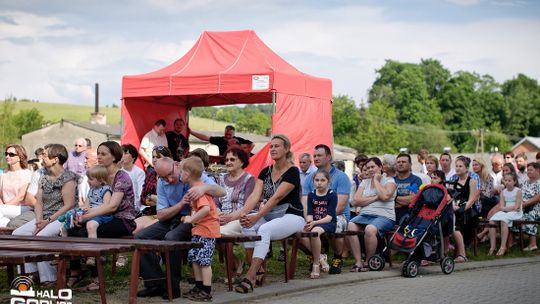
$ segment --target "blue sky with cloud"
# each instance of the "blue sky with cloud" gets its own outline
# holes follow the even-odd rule
[[[435,58],[452,71],[465,70],[491,75],[501,82],[522,73],[540,80],[540,3],[530,0],[469,0],[307,1],[191,0],[81,1],[30,0],[8,1],[0,0],[0,98],[12,96],[43,101],[88,104],[93,103],[93,83],[100,82],[102,104],[120,103],[122,75],[146,73],[160,68],[180,58],[193,44],[204,30],[211,31],[253,29],[276,52],[303,72],[332,79],[334,94],[349,94],[358,102],[365,100],[367,91],[376,77],[375,70],[383,65],[385,58],[417,63],[423,58]]]

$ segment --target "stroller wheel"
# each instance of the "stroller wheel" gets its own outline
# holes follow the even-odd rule
[[[381,271],[385,266],[385,260],[378,254],[371,256],[368,260],[368,265],[371,271]]]
[[[402,271],[405,276],[408,277],[412,277],[412,278],[416,277],[418,273],[419,265],[417,261],[411,261],[409,262],[404,264]]]
[[[443,258],[440,263],[441,265],[442,272],[445,274],[449,274],[453,272],[455,265],[454,261],[452,258],[447,256],[448,257]]]

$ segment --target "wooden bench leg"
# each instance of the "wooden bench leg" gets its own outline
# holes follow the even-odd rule
[[[518,224],[519,228],[520,247],[520,251],[523,252],[524,246],[524,235],[523,228],[522,224]]]
[[[225,249],[224,256],[226,271],[227,278],[228,282],[228,290],[231,291],[233,290],[233,286],[232,282],[233,280],[232,275],[234,264],[234,252],[233,250],[234,244],[229,242],[224,244]]]
[[[290,279],[294,279],[295,275],[297,261],[297,257],[298,245],[299,239],[295,237],[292,241],[291,250],[290,261],[288,274],[288,278]]]
[[[106,304],[105,285],[104,278],[103,263],[100,257],[96,258],[96,263],[98,275],[99,287],[100,295],[102,304]]]
[[[57,291],[64,288],[66,283],[65,279],[66,277],[67,262],[66,259],[62,258],[58,263],[57,268],[57,281],[56,283]]]
[[[167,251],[163,254],[165,255],[166,273],[167,290],[168,294],[168,298],[169,302],[172,302],[172,286],[171,277],[170,258],[170,251]]]
[[[114,277],[116,273],[116,264],[118,257],[116,253],[112,255],[111,273],[111,276]]]
[[[288,240],[286,237],[283,241],[282,239],[282,246],[284,250],[284,267],[285,283],[289,282],[288,281],[289,275],[288,266],[291,267],[287,264],[289,263],[288,252]]]
[[[130,278],[129,299],[129,304],[132,304],[136,303],[136,295],[138,287],[139,274],[140,270],[140,250],[136,249],[135,250],[132,257],[132,264]]]
[[[14,279],[14,267],[18,266],[17,265],[9,264],[10,265],[6,265],[7,271],[7,286],[10,287],[11,287],[11,284]],[[24,267],[23,265],[22,267]]]

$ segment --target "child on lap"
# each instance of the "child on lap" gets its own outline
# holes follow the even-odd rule
[[[86,172],[90,189],[83,205],[79,203],[79,208],[95,208],[104,203],[108,203],[111,197],[112,193],[111,187],[107,184],[108,174],[107,167],[96,165],[89,168]],[[93,218],[86,223],[86,226],[88,234],[88,238],[97,238],[97,230],[100,225],[110,222],[114,217],[111,215],[101,215]],[[95,258],[90,256],[87,260],[87,265],[95,266]],[[62,236],[67,236],[67,230],[63,225],[61,231]]]
[[[212,301],[211,290],[212,272],[211,263],[216,241],[216,238],[220,237],[220,225],[217,210],[213,198],[208,195],[204,195],[198,199],[190,202],[192,211],[191,217],[186,222],[193,224],[192,233],[192,242],[202,244],[202,248],[193,248],[188,251],[188,261],[192,263],[195,280],[195,285],[185,296],[193,301]],[[197,186],[203,184],[200,179],[204,168],[201,158],[191,157],[181,161],[181,179],[183,183],[187,183],[191,187]]]

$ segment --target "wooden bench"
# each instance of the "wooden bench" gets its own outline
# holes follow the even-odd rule
[[[513,223],[513,225],[518,227],[520,242],[520,250],[523,251],[524,249],[524,236],[523,225],[527,225],[529,224],[536,225],[540,225],[540,221],[519,220],[514,220]]]
[[[289,279],[294,279],[296,269],[297,261],[298,244],[301,238],[306,238],[318,237],[318,232],[311,232],[301,231],[297,232],[282,240],[281,241],[285,252],[284,257],[284,268],[285,282],[287,283]],[[287,252],[288,252],[287,246],[289,241],[291,241],[290,264],[288,261],[288,256]]]
[[[478,238],[475,236],[479,233],[485,228],[500,228],[500,224],[491,224],[489,220],[479,220],[478,223],[477,227],[475,229],[474,236],[472,241],[473,249],[473,254],[474,256],[478,256]]]
[[[233,280],[232,278],[234,270],[234,244],[237,243],[251,242],[260,241],[261,237],[258,235],[252,236],[242,235],[238,236],[234,236],[222,235],[221,237],[216,239],[217,246],[220,253],[220,261],[223,255],[226,272],[228,288],[229,292],[233,290]]]
[[[56,252],[46,252],[24,251],[0,250],[0,266],[7,266],[7,285],[9,289],[12,280],[13,282],[15,272],[13,267],[19,265],[24,265],[24,263],[28,263],[48,261],[59,260],[60,258],[60,253]],[[24,267],[21,267],[21,275],[25,275]]]
[[[29,236],[28,239],[21,239],[23,236],[8,236],[4,235],[0,237],[0,246],[3,250],[18,251],[24,252],[28,251],[41,252],[58,252],[62,258],[57,265],[57,289],[61,289],[65,287],[65,282],[67,263],[70,258],[81,257],[96,257],[96,264],[98,275],[101,303],[106,303],[104,280],[104,274],[102,261],[99,257],[103,255],[109,255],[116,252],[128,252],[134,250],[134,245],[85,243],[78,243],[75,239],[69,242],[55,241],[51,239],[62,240],[68,238],[40,237]]]
[[[105,255],[111,255],[133,251],[132,264],[130,278],[129,303],[136,303],[136,297],[140,268],[140,256],[142,252],[160,252],[165,255],[167,288],[170,302],[172,299],[172,290],[169,259],[169,253],[175,249],[186,250],[195,247],[199,247],[202,245],[189,242],[165,241],[157,240],[102,238],[95,239],[68,237],[63,238],[53,237],[13,236],[0,236],[0,246],[5,239],[5,241],[12,240],[36,242],[36,240],[50,244],[61,244],[65,247],[74,247],[72,252],[69,250],[58,250],[64,255],[73,257],[90,256],[96,257],[96,266],[98,266],[98,275],[100,286],[100,295],[102,291],[102,303],[105,303],[103,280],[102,263],[99,257]],[[75,249],[85,247],[100,249],[107,248],[111,250],[102,250],[99,252],[82,252],[78,255]],[[59,277],[59,281],[65,279]],[[65,269],[63,271],[65,277]]]
[[[16,228],[6,227],[1,227],[0,230],[0,235],[11,235],[12,233],[15,229]]]

